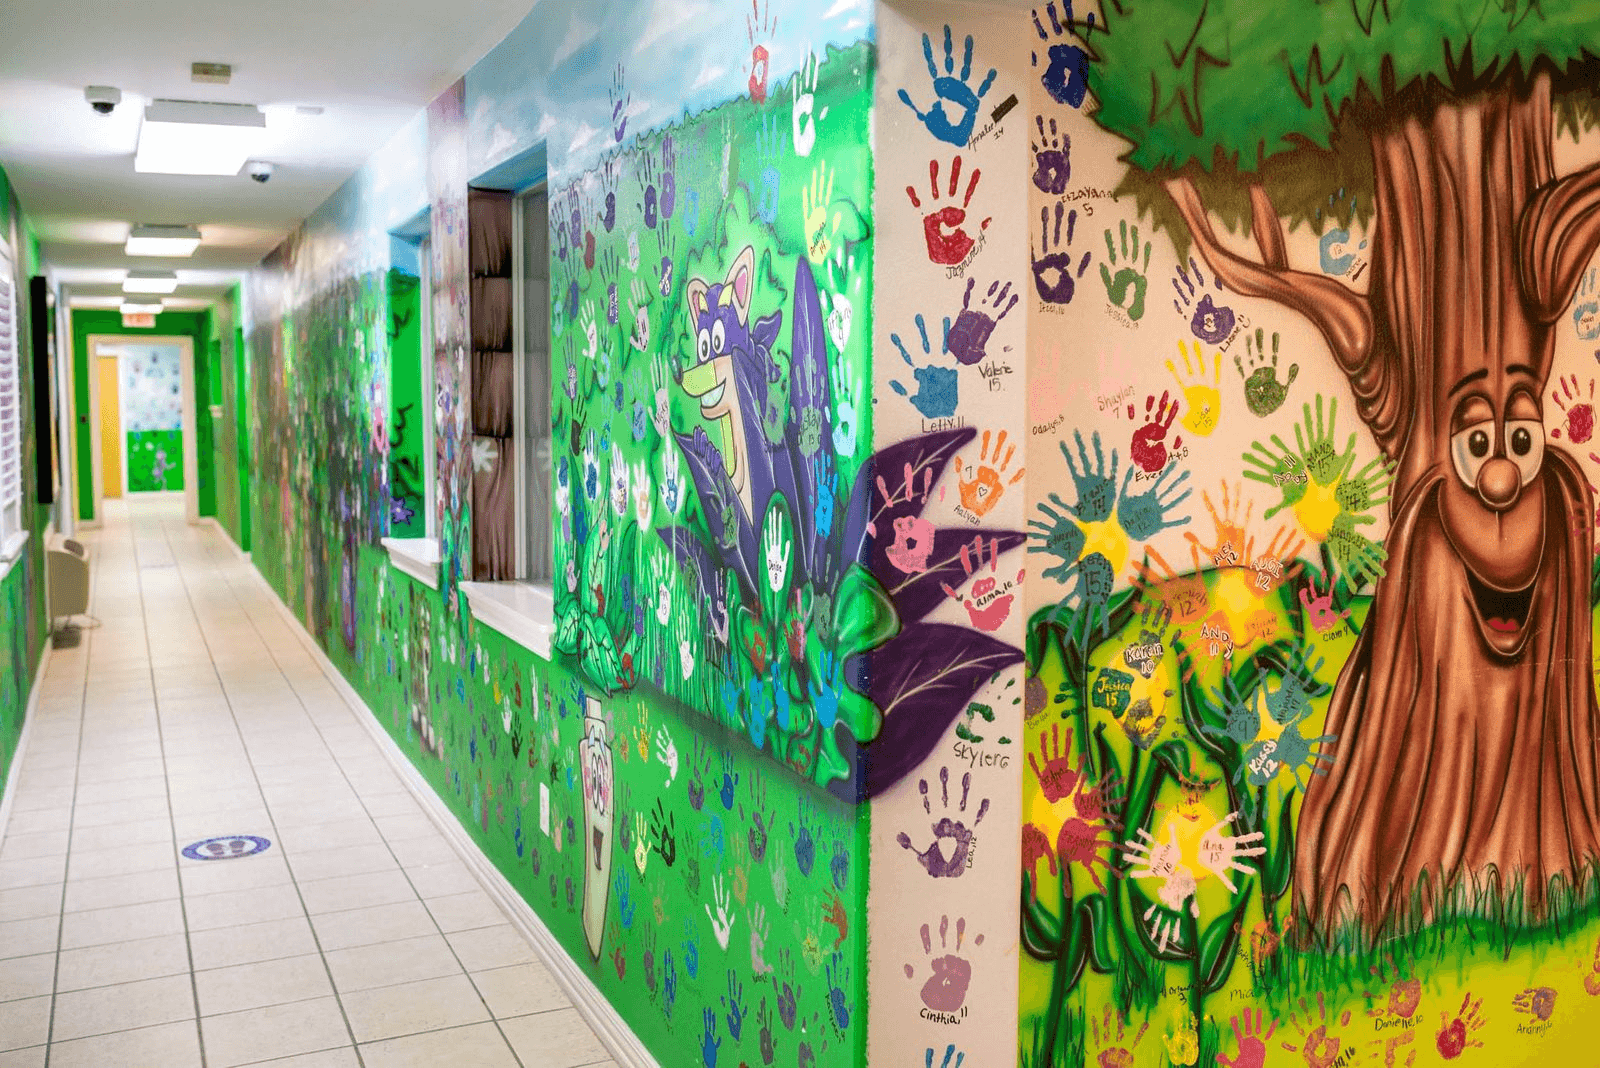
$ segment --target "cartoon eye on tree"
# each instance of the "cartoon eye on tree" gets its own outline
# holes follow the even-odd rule
[[[1338,737],[1332,774],[1312,779],[1300,817],[1293,888],[1307,937],[1326,937],[1353,922],[1374,938],[1401,926],[1400,906],[1423,894],[1421,920],[1435,919],[1453,887],[1492,880],[1507,899],[1519,888],[1527,921],[1543,920],[1560,888],[1578,888],[1600,849],[1600,732],[1590,671],[1590,494],[1575,458],[1545,443],[1540,404],[1564,314],[1600,241],[1600,165],[1558,177],[1553,153],[1558,130],[1577,134],[1599,122],[1600,32],[1588,9],[1526,0],[1285,0],[1265,19],[1256,0],[1106,0],[1103,21],[1075,25],[1090,47],[1094,121],[1130,142],[1124,186],[1187,253],[1189,241],[1232,292],[1276,302],[1310,320],[1348,380],[1361,417],[1396,470],[1385,576],[1332,700],[1326,731]],[[1356,204],[1369,218],[1369,291],[1363,295],[1337,275],[1290,264],[1284,232],[1304,222],[1317,228],[1331,207],[1345,227]],[[1216,223],[1253,236],[1251,256],[1218,238]]]

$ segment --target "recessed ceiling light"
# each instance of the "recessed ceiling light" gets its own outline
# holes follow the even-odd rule
[[[141,224],[133,227],[125,247],[127,255],[175,257],[191,256],[201,241],[201,232],[193,226],[149,225]]]
[[[134,164],[136,172],[228,176],[237,174],[258,143],[259,133],[267,125],[264,113],[253,105],[207,103],[189,101],[155,100],[145,108]]]
[[[122,283],[122,288],[125,293],[154,294],[170,294],[175,291],[178,281],[175,272],[156,270],[131,270]]]
[[[151,302],[140,302],[124,301],[120,306],[120,313],[124,315],[153,314],[158,314],[163,311],[164,303],[160,301]]]

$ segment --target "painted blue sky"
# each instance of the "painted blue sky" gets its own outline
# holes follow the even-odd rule
[[[798,70],[808,52],[851,45],[871,35],[872,0],[745,0],[618,0],[602,5],[587,0],[540,0],[521,24],[465,77],[473,174],[545,140],[554,174],[570,173],[591,163],[612,143],[609,133],[616,68],[623,65],[629,133],[646,131],[746,93],[753,36],[770,50],[769,85],[785,80]]]

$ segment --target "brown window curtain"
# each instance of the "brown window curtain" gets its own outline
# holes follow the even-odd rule
[[[510,193],[473,189],[468,200],[472,353],[473,576],[476,581],[500,581],[516,578],[514,395],[512,260],[513,242],[513,207]]]

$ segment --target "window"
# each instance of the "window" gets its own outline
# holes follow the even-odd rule
[[[12,261],[5,244],[0,244],[0,560],[12,558],[25,534],[23,518],[22,440],[20,371],[18,348],[20,333]]]
[[[517,452],[517,568],[519,578],[529,582],[548,583],[553,572],[553,531],[551,497],[550,326],[549,255],[547,187],[540,185],[514,197],[513,259],[515,372],[516,390],[514,417]]]

